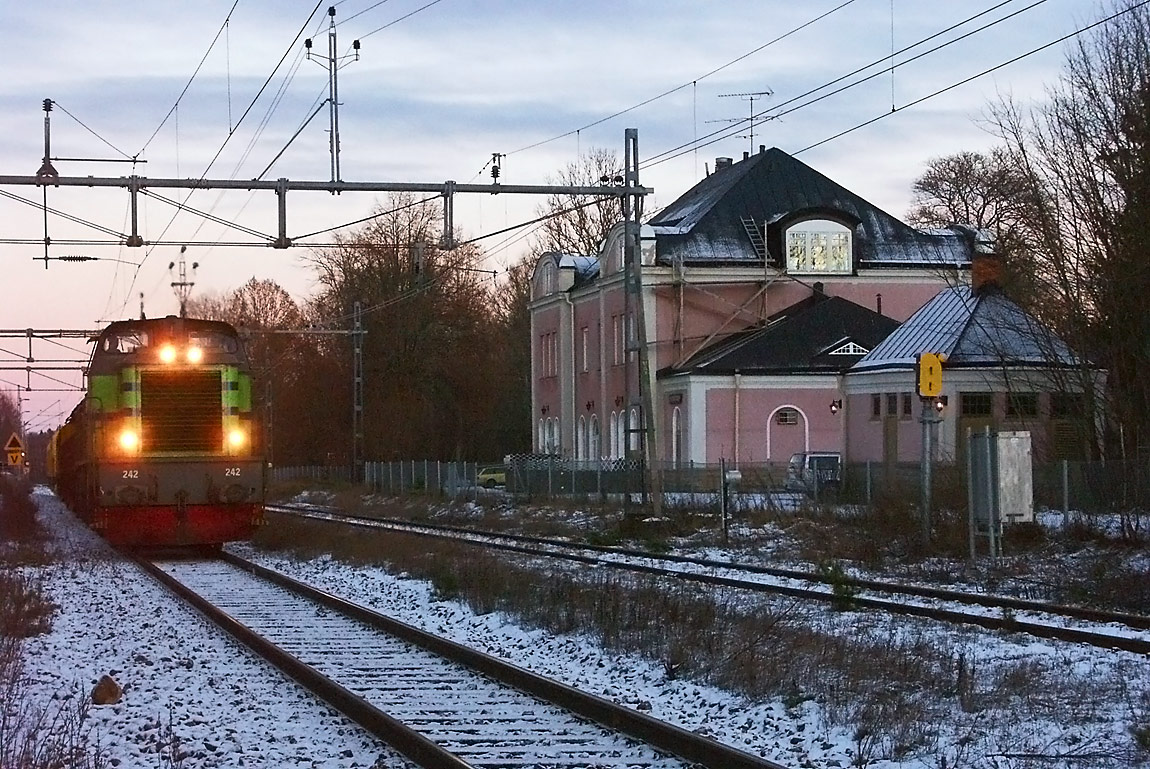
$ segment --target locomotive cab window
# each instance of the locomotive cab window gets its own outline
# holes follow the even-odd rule
[[[149,335],[145,332],[130,332],[132,333],[110,334],[105,337],[103,343],[103,350],[107,352],[129,354],[149,345]]]
[[[233,354],[237,349],[237,340],[227,335],[206,331],[195,331],[188,334],[188,344],[206,351],[220,351]]]

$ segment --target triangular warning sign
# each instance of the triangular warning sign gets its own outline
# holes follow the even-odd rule
[[[23,444],[16,433],[14,432],[8,440],[5,446],[5,451],[14,451],[23,450]]]

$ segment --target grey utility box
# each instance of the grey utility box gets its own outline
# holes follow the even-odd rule
[[[969,446],[971,503],[975,521],[980,530],[988,530],[992,517],[999,525],[1034,521],[1031,435],[1028,431],[972,432]]]

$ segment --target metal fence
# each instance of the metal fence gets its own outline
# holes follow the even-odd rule
[[[617,501],[621,499],[641,501],[659,487],[666,505],[716,506],[723,491],[722,465],[662,465],[656,471],[631,461],[573,461],[549,456],[502,463],[449,462],[422,460],[365,463],[362,484],[368,491],[392,496],[427,495],[458,499],[468,498],[509,497],[524,501],[583,500]],[[789,508],[819,502],[865,505],[891,499],[918,504],[920,492],[920,466],[916,463],[887,464],[875,462],[845,464],[838,482],[824,487],[787,485],[785,464],[726,465],[742,476],[727,491],[740,499],[741,505]],[[1033,466],[1034,503],[1037,509],[1063,510],[1086,516],[1150,510],[1150,458],[1127,461],[1095,462],[1062,462]],[[965,469],[952,465],[935,465],[932,470],[935,505],[964,509],[967,505]],[[273,480],[349,483],[352,475],[348,466],[274,467]]]

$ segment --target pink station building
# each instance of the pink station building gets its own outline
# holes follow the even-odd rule
[[[786,463],[795,451],[836,451],[848,462],[918,462],[921,450],[920,402],[916,393],[915,359],[921,351],[945,354],[943,393],[948,401],[934,435],[939,461],[960,460],[966,427],[1034,430],[1036,456],[1073,458],[1082,453],[1068,426],[1082,410],[1056,373],[1079,364],[1074,355],[1001,292],[997,282],[998,261],[987,233],[961,226],[925,231],[909,226],[782,151],[762,148],[738,162],[719,157],[716,170],[641,227],[641,264],[630,314],[624,294],[623,225],[616,226],[595,255],[548,253],[539,258],[532,277],[532,406],[535,450],[579,461],[615,460],[633,456],[641,448],[641,424],[652,439],[650,459],[673,465]],[[639,346],[646,345],[648,402],[639,400]],[[641,403],[649,402],[654,421],[649,427]]]

